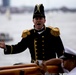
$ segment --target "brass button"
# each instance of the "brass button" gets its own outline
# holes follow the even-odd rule
[[[37,56],[37,51],[36,54]]]
[[[37,46],[35,43],[35,48]]]
[[[37,60],[38,56],[36,56],[36,58]]]
[[[43,48],[42,50],[44,50]]]
[[[37,42],[35,39],[35,44]]]
[[[44,53],[45,52],[41,53],[44,54]]]
[[[43,44],[42,46],[44,46]]]
[[[44,36],[41,37],[44,38]]]
[[[41,41],[44,42],[44,40]]]
[[[43,58],[45,58],[44,55]]]
[[[37,48],[34,49],[37,51]]]

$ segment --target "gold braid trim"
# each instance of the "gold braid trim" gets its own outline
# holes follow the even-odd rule
[[[40,5],[42,4],[38,5],[37,4],[37,9],[40,13]]]
[[[34,46],[35,56],[35,60],[37,60],[36,57],[36,51],[35,42],[36,40],[34,38]]]
[[[11,45],[11,55],[13,51],[13,47]]]
[[[29,30],[24,30],[22,34],[22,38],[26,38],[29,34],[30,36],[30,34]]]
[[[59,36],[60,35],[60,31],[58,27],[50,27],[52,26],[48,27],[51,29],[50,33],[55,36]]]
[[[41,4],[37,5],[39,4],[36,4],[37,8],[36,12],[39,11],[40,13],[40,8]]]

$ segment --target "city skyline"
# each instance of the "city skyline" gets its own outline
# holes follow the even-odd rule
[[[46,8],[59,8],[65,6],[69,8],[76,8],[76,0],[11,0],[10,3],[11,6],[19,6],[17,7],[22,6],[34,6],[36,4],[41,4],[42,3],[45,7]],[[2,0],[0,0],[0,6],[2,4]]]

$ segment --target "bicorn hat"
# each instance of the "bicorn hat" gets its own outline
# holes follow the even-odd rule
[[[41,4],[37,5],[39,4],[35,5],[33,16],[33,18],[40,17],[44,17],[45,19],[45,15],[44,8],[43,4]]]

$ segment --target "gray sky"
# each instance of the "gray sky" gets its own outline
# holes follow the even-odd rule
[[[70,8],[76,8],[76,0],[11,0],[11,6],[20,6],[27,5],[34,6],[36,4],[40,4],[40,3],[44,4],[45,8],[49,8],[56,7],[58,8],[62,6],[66,6]],[[3,0],[0,0],[0,5],[1,3],[1,1]]]

